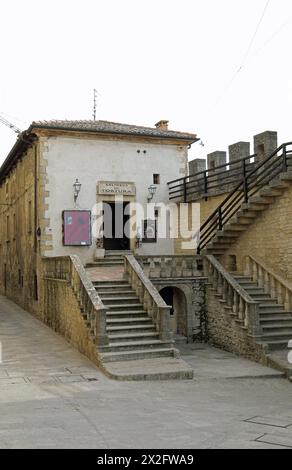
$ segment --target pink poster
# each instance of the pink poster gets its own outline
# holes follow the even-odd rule
[[[86,246],[91,245],[91,212],[87,210],[64,210],[63,213],[63,244],[69,246]]]

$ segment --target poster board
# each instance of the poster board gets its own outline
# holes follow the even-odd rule
[[[87,210],[65,210],[62,212],[63,226],[63,246],[89,246],[92,244],[91,237],[91,211]]]

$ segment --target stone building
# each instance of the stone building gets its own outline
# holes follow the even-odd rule
[[[250,143],[238,142],[229,146],[229,161],[226,152],[218,151],[208,155],[206,169],[201,158],[188,163],[188,149],[197,139],[196,135],[168,130],[167,121],[161,121],[151,128],[98,121],[50,121],[33,123],[26,132],[22,133],[0,169],[1,270],[0,291],[32,312],[61,334],[113,377],[120,366],[111,369],[110,364],[146,358],[177,357],[173,336],[181,335],[189,341],[204,340],[223,348],[292,373],[287,360],[288,343],[292,338],[292,204],[292,143],[277,145],[277,133],[266,131],[254,137],[254,153],[250,156]],[[186,250],[182,237],[160,236],[157,230],[162,220],[161,205],[170,203],[178,207],[179,221],[186,228],[192,221],[182,208],[196,204],[200,207],[200,237]],[[122,229],[132,220],[132,232],[107,235],[106,226],[118,226],[117,213],[122,214]],[[161,374],[165,378],[190,378],[193,372],[180,365],[178,370]],[[150,201],[153,212],[149,216],[146,210]],[[98,235],[102,226],[104,230],[102,239]],[[98,207],[105,209],[99,214]]]
[[[155,255],[174,255],[176,245],[169,234],[162,238],[156,233],[160,222],[161,205],[169,203],[167,181],[188,174],[188,148],[199,139],[193,134],[168,130],[168,121],[159,121],[153,128],[102,121],[34,121],[27,130],[21,134],[0,169],[0,216],[1,224],[0,247],[1,258],[0,291],[43,319],[44,315],[43,270],[43,259],[74,255],[78,255],[82,267],[92,263],[103,251],[130,252],[140,256]],[[123,232],[117,235],[115,230],[107,236],[106,229],[102,240],[96,238],[99,234],[94,229],[97,224],[97,207],[112,209],[103,215],[104,230],[107,224],[115,229],[117,212],[122,213],[122,230],[131,216],[134,221],[132,232],[128,235]],[[149,218],[146,208],[150,201],[154,213]],[[137,203],[143,214],[138,213],[136,206],[130,203]]]

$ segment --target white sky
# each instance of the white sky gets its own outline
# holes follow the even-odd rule
[[[265,130],[278,130],[279,143],[292,140],[289,109],[292,103],[292,64],[290,57],[292,42],[292,0],[271,0],[260,28],[244,66],[231,85],[230,81],[241,65],[267,0],[21,0],[1,0],[0,7],[1,72],[0,77],[0,113],[24,130],[33,119],[91,119],[93,88],[99,90],[97,119],[152,126],[160,119],[169,119],[171,129],[198,133],[206,147],[195,144],[190,151],[190,158],[201,157],[214,150],[226,150],[229,144],[242,140],[252,141],[253,135]],[[4,160],[17,136],[9,129],[0,124],[0,163]]]

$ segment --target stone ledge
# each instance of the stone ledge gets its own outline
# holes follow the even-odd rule
[[[133,361],[103,363],[102,368],[106,375],[111,378],[116,380],[125,381],[173,380],[184,380],[193,379],[193,370],[184,360],[177,358],[168,358],[159,358],[135,360]]]

